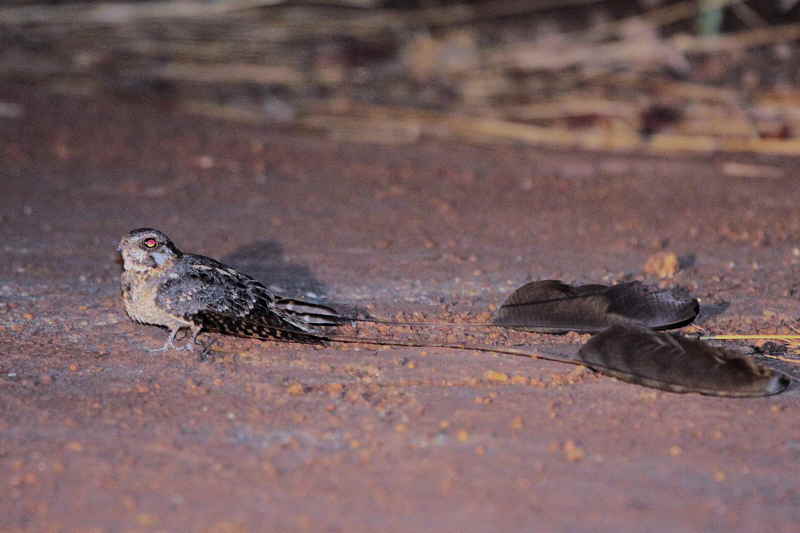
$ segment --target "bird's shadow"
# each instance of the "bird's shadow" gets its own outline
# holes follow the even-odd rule
[[[286,260],[281,243],[271,240],[253,242],[242,247],[222,258],[223,262],[232,266],[258,280],[279,296],[293,298],[331,305],[344,316],[368,317],[369,313],[363,307],[341,302],[331,301],[328,286],[316,277],[308,266]]]
[[[222,258],[223,262],[232,266],[258,280],[273,291],[282,296],[326,300],[328,293],[326,285],[316,277],[306,265],[296,263],[286,260],[281,243],[270,240],[253,242],[244,246]]]

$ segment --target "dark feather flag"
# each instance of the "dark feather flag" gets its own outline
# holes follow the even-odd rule
[[[660,289],[648,286],[636,281],[610,286],[595,284],[591,285],[571,286],[557,280],[546,280],[528,283],[512,293],[502,305],[496,314],[495,323],[501,326],[540,332],[561,333],[569,331],[588,332],[599,332],[614,324],[627,323],[658,329],[668,329],[688,324],[696,317],[699,307],[697,300],[677,289]]]
[[[671,333],[657,332],[641,327],[617,325],[595,335],[580,349],[578,356],[588,367],[627,382],[678,393],[693,392],[708,395],[732,397],[744,397],[763,396],[781,393],[789,384],[789,378],[731,350],[714,347],[706,343]]]

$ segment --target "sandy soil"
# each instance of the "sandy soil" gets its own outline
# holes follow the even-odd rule
[[[740,400],[663,393],[623,383],[561,364],[457,350],[339,345],[313,346],[221,338],[214,361],[200,362],[194,354],[144,352],[164,341],[164,331],[130,323],[119,302],[116,243],[132,227],[162,228],[183,249],[224,259],[284,292],[391,316],[405,310],[433,320],[445,316],[477,317],[527,280],[553,278],[585,283],[644,278],[645,259],[663,249],[683,256],[684,268],[664,285],[683,285],[703,300],[702,326],[713,332],[769,332],[797,324],[800,293],[800,193],[792,160],[739,157],[663,157],[427,143],[410,146],[347,145],[265,127],[240,126],[180,115],[164,107],[50,95],[33,87],[0,85],[0,100],[23,105],[22,117],[0,119],[0,531],[565,531],[790,531],[800,523],[798,387],[773,398]],[[582,336],[526,335],[524,341],[531,349],[574,355]],[[785,177],[733,177],[722,172],[731,163],[775,166]]]

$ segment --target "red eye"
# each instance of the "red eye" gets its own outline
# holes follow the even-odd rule
[[[155,248],[158,244],[157,240],[152,238],[149,238],[144,241],[144,245],[148,248]]]

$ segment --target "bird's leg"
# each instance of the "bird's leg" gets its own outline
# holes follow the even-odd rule
[[[189,351],[193,351],[195,344],[198,344],[197,338],[202,331],[202,326],[190,326],[191,333],[191,337],[189,342],[182,348]],[[204,345],[204,352],[207,348]]]
[[[202,330],[202,326],[196,326],[191,328],[192,335],[190,343],[186,345],[186,349],[192,350],[194,344],[199,344],[203,347],[197,359],[202,362],[211,359],[213,362],[213,353],[211,349],[213,345],[217,342],[217,338],[212,338],[205,344],[198,341],[198,337]]]
[[[150,352],[158,352],[165,351],[171,348],[176,350],[180,350],[184,348],[179,348],[174,345],[175,338],[179,332],[184,327],[178,327],[171,330],[169,335],[166,341],[162,347],[153,349],[154,348],[144,348]]]

